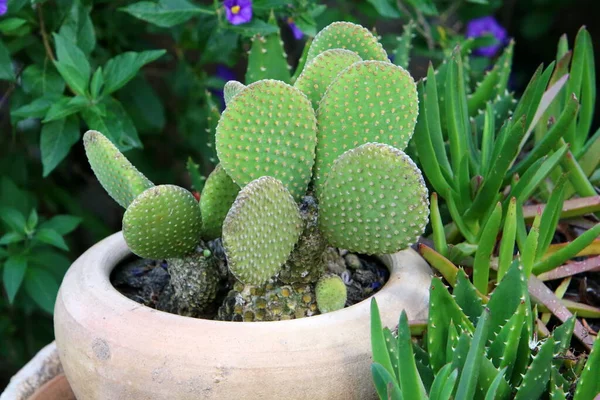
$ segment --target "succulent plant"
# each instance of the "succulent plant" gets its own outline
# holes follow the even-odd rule
[[[232,288],[219,308],[219,318],[227,320],[273,320],[306,316],[342,308],[345,302],[344,283],[338,278],[326,277],[319,281],[328,270],[331,246],[371,255],[395,252],[412,245],[424,230],[429,210],[427,189],[420,171],[403,150],[412,136],[418,113],[417,89],[413,78],[402,68],[391,63],[376,37],[363,27],[349,23],[334,23],[317,35],[309,50],[306,64],[293,85],[282,80],[266,79],[259,70],[253,70],[249,86],[233,80],[224,85],[226,107],[216,126],[215,142],[219,164],[205,182],[198,205],[187,190],[171,185],[154,186],[119,154],[96,132],[87,132],[85,143],[94,171],[111,196],[127,209],[123,222],[125,238],[132,251],[140,257],[170,259],[174,298],[195,302],[194,313],[201,314],[205,299],[212,298],[214,282],[222,278],[213,264],[200,260],[205,240],[221,238]],[[263,52],[278,51],[278,37],[255,39],[251,55],[254,67]],[[198,285],[183,285],[185,268],[199,263],[204,275],[196,274]],[[210,295],[200,296],[197,292],[197,286],[209,287]],[[270,46],[255,51],[254,46]]]

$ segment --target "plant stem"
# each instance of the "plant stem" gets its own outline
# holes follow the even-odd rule
[[[42,36],[43,43],[46,53],[47,57],[54,63],[56,60],[53,53],[52,49],[50,45],[48,35],[46,31],[44,18],[43,15],[43,6],[40,2],[37,7],[38,18],[40,26],[40,32]]]

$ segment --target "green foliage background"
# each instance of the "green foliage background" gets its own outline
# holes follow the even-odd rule
[[[408,19],[418,20],[409,69],[416,78],[424,77],[429,60],[436,64],[464,39],[464,26],[469,19],[493,14],[517,41],[512,87],[519,91],[541,61],[553,59],[559,35],[566,32],[573,38],[580,25],[587,24],[593,36],[595,28],[588,17],[593,1],[539,0],[403,0],[329,1],[307,0],[253,0],[253,21],[236,26],[229,24],[221,1],[160,0],[155,1],[69,0],[8,0],[8,13],[0,17],[0,283],[0,386],[53,336],[51,314],[59,284],[70,263],[87,248],[120,228],[122,212],[101,189],[86,161],[81,138],[86,129],[96,129],[107,135],[148,178],[156,183],[172,183],[198,189],[199,181],[214,168],[214,149],[207,145],[223,105],[222,88],[229,78],[244,82],[252,36],[280,33],[293,73],[307,41],[331,21],[348,20],[377,30],[388,53],[393,54]],[[472,75],[483,74],[492,61],[483,57],[472,65]],[[302,39],[295,39],[288,23],[292,19],[305,34]],[[490,42],[491,38],[482,38],[481,45]]]

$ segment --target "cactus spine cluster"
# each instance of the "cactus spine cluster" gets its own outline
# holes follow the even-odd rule
[[[170,185],[154,186],[119,154],[96,132],[86,132],[86,147],[94,171],[110,195],[127,209],[123,222],[125,238],[132,251],[141,257],[170,259],[195,257],[194,262],[175,263],[169,273],[186,270],[181,265],[199,265],[207,271],[198,281],[211,292],[215,292],[213,262],[198,262],[199,243],[221,237],[233,288],[219,309],[219,318],[226,320],[273,320],[305,316],[342,309],[347,298],[342,279],[326,275],[330,246],[366,254],[383,254],[399,251],[411,245],[424,230],[428,216],[428,195],[421,173],[403,150],[412,136],[418,112],[416,82],[404,69],[391,63],[377,38],[366,29],[353,23],[336,22],[321,31],[311,43],[303,69],[293,85],[284,80],[267,79],[254,70],[248,86],[236,81],[227,82],[224,89],[226,108],[216,126],[215,142],[219,164],[206,181],[198,205],[187,190]],[[251,56],[255,61],[263,55],[281,51],[275,37],[254,40]],[[177,277],[176,298],[190,298],[183,293],[182,277]],[[195,305],[201,314],[202,301]],[[211,293],[202,299],[214,298]]]

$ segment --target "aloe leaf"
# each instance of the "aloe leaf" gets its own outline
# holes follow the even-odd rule
[[[454,191],[450,188],[445,191],[446,195],[444,197],[446,201],[448,209],[451,215],[453,221],[458,227],[461,233],[469,243],[476,243],[476,232],[472,231],[468,222],[464,216],[464,213],[459,210],[457,203],[453,195]],[[460,201],[460,196],[457,196],[459,201]]]
[[[475,256],[473,267],[473,282],[475,286],[481,293],[486,294],[488,292],[490,261],[492,253],[496,244],[496,240],[500,227],[502,216],[502,207],[500,203],[496,203],[496,206],[484,226],[479,237],[478,246]]]
[[[536,253],[536,260],[539,260],[546,251],[552,240],[561,212],[566,188],[565,184],[566,180],[566,175],[563,175],[557,182],[556,186],[548,201],[547,205],[545,206],[542,214],[542,218],[540,222],[540,231]]]
[[[375,298],[372,298],[370,312],[371,310],[371,343],[373,359],[373,362],[379,364],[384,368],[393,376],[395,373],[395,369],[393,368],[386,342],[378,306]]]
[[[594,134],[586,143],[582,149],[578,152],[574,152],[577,158],[579,164],[584,173],[587,177],[591,177],[593,173],[600,164],[600,157],[597,155],[600,154],[600,127]]]
[[[458,344],[459,335],[453,322],[454,321],[450,321],[450,323],[448,327],[448,331],[446,347],[446,362],[451,362],[454,356],[454,353]]]
[[[443,366],[436,376],[431,387],[429,398],[431,400],[449,400],[454,390],[454,389],[458,375],[458,369],[451,370],[452,365],[449,363]]]
[[[371,371],[375,387],[380,399],[385,400],[402,400],[402,396],[399,388],[397,383],[393,377],[388,371],[385,367],[378,363],[373,363],[371,366]]]
[[[525,302],[521,302],[515,313],[510,318],[507,322],[501,329],[490,345],[488,352],[488,356],[497,368],[506,369],[506,376],[511,376],[515,361],[517,357],[518,346],[521,339],[527,341],[527,337],[521,338],[522,328],[524,322],[527,314],[526,309],[527,306]]]
[[[483,311],[483,305],[480,296],[477,292],[477,290],[469,280],[465,272],[461,269],[458,274],[457,278],[457,282],[453,290],[453,294],[459,307],[463,310],[472,323],[476,324],[479,317]]]
[[[513,256],[515,243],[516,231],[517,224],[516,219],[516,198],[512,197],[509,202],[504,224],[502,237],[499,250],[498,271],[498,281],[500,281],[507,271],[513,260]]]
[[[483,398],[489,391],[493,384],[499,381],[497,390],[495,400],[503,400],[508,398],[511,392],[511,388],[506,380],[503,371],[499,371],[487,357],[482,357],[480,375],[477,386],[475,398]]]
[[[585,400],[594,398],[600,391],[600,381],[598,378],[598,370],[600,363],[600,340],[596,339],[591,350],[584,368],[580,376],[574,396],[573,400]]]
[[[419,252],[428,263],[441,273],[444,278],[449,282],[451,286],[455,286],[456,282],[456,277],[458,272],[458,268],[449,260],[429,247],[423,244],[419,244]]]
[[[588,137],[594,113],[596,94],[596,87],[594,57],[591,37],[586,28],[582,27],[576,36],[571,67],[571,83],[569,87],[570,92],[575,94],[581,101],[582,106],[579,115],[576,131],[575,141],[571,143],[573,147],[573,151],[576,152],[582,147]]]
[[[486,103],[486,109],[485,113],[481,147],[480,166],[480,174],[486,177],[489,173],[488,169],[490,168],[492,154],[494,145],[495,129],[495,122],[494,115],[495,111],[490,102]]]
[[[415,362],[420,376],[424,386],[427,392],[429,392],[432,385],[435,377],[430,365],[429,364],[429,357],[426,351],[422,349],[419,345],[414,342],[412,344],[415,357]]]
[[[472,399],[475,393],[480,369],[481,362],[485,352],[485,345],[487,341],[489,325],[489,309],[484,309],[477,323],[477,325],[461,375],[456,394],[456,399]]]
[[[460,335],[451,361],[452,369],[458,369],[459,373],[459,377],[463,375],[463,368],[467,359],[472,340],[471,336],[469,332],[463,331]]]
[[[412,399],[427,399],[426,392],[418,373],[412,348],[411,340],[411,336],[408,324],[408,319],[405,311],[403,310],[400,316],[398,327],[398,339],[397,343],[398,355],[398,363],[397,374],[399,378],[400,387],[403,398]]]
[[[386,345],[394,373],[397,380],[399,379],[398,370],[399,360],[397,342],[396,338],[393,335],[390,329],[384,326],[383,332],[386,343]]]
[[[582,197],[595,196],[597,193],[594,187],[588,179],[585,173],[573,155],[571,151],[568,151],[565,157],[561,161],[562,168],[569,173],[569,178],[575,192]],[[564,144],[564,139],[560,139],[559,144],[560,145]]]
[[[554,355],[564,355],[569,348],[571,342],[571,338],[573,334],[576,320],[575,316],[570,316],[566,321],[556,328],[552,331],[552,336],[555,341]],[[554,363],[557,368],[558,368],[563,364],[563,360],[559,358],[555,358]]]
[[[544,343],[534,358],[526,372],[522,382],[518,389],[515,400],[526,400],[539,398],[544,392],[550,378],[554,345],[554,340],[551,336]]]
[[[457,187],[459,195],[458,200],[459,210],[462,212],[470,206],[471,202],[471,182],[469,170],[469,156],[466,154],[464,154],[460,163],[459,169],[455,175],[457,183]]]
[[[500,386],[503,381],[505,382],[503,378],[504,378],[504,374],[506,373],[506,368],[505,368],[500,371],[500,372],[492,382],[487,392],[484,400],[493,400],[497,399],[497,393]]]
[[[430,209],[430,218],[433,234],[433,239],[435,248],[439,253],[445,257],[449,256],[448,255],[448,247],[445,236],[444,227],[440,213],[438,201],[438,196],[435,192],[431,194]]]
[[[531,274],[531,273],[535,259],[537,247],[539,236],[539,229],[541,218],[541,214],[540,212],[536,218],[535,218],[532,226],[523,248],[521,248],[521,258],[520,256],[521,263],[524,269],[524,275],[527,280]]]
[[[474,326],[464,314],[439,278],[433,276],[430,291],[430,306],[427,341],[427,349],[433,371],[436,372],[446,363],[445,357],[448,332],[450,321],[453,321],[461,331],[474,332]]]
[[[446,147],[442,131],[440,115],[440,108],[442,105],[439,101],[435,71],[430,63],[427,73],[427,83],[424,94],[425,98],[425,105],[426,119],[430,135],[433,148],[436,156],[436,160],[447,176],[452,177],[453,173],[446,151]]]
[[[533,267],[533,272],[535,275],[552,270],[571,258],[576,256],[582,250],[594,241],[600,234],[600,222],[564,247],[552,254],[535,263]]]
[[[557,378],[561,376],[556,370],[555,368],[552,369],[549,394],[549,400],[566,400],[566,395],[564,391],[557,381]]]

